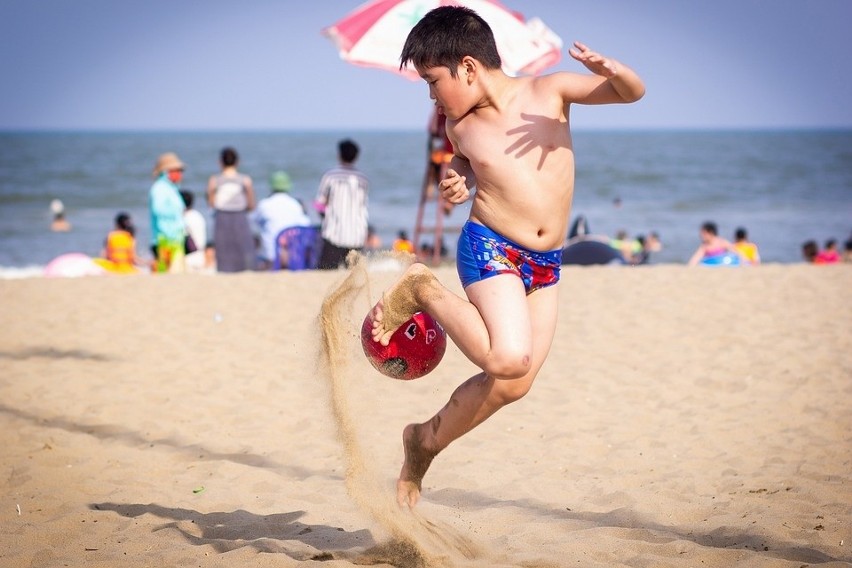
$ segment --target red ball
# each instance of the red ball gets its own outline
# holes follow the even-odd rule
[[[363,350],[373,367],[386,376],[401,380],[410,380],[422,377],[432,371],[442,359],[446,349],[446,335],[442,327],[426,312],[417,312],[394,332],[387,346],[373,340],[371,333],[372,323],[369,313],[362,324],[361,337]]]

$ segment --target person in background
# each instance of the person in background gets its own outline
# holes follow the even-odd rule
[[[397,237],[392,246],[392,250],[397,251],[404,252],[414,254],[414,245],[409,239],[407,234],[405,230],[400,230]]]
[[[630,239],[626,230],[619,230],[616,234],[615,238],[610,240],[610,246],[620,252],[625,261],[630,264],[635,264],[639,263],[639,258],[643,250],[643,243],[637,239]]]
[[[171,272],[173,273],[185,271],[185,241],[186,233],[183,219],[184,203],[179,192],[179,185],[182,180],[185,166],[175,153],[169,152],[161,155],[156,162],[153,172],[155,180],[149,191],[149,204],[152,238],[152,250],[155,255],[155,271],[159,273]]]
[[[270,195],[258,202],[257,209],[252,215],[252,219],[260,234],[260,268],[266,270],[273,267],[276,256],[277,243],[276,238],[281,230],[288,227],[307,227],[312,224],[303,204],[290,193],[293,185],[290,177],[286,171],[274,171],[269,178]]]
[[[112,272],[127,274],[137,273],[139,267],[146,266],[145,262],[139,259],[136,252],[135,229],[130,214],[121,211],[116,217],[114,223],[114,229],[108,235],[101,255],[106,262],[97,262],[102,266]]]
[[[207,266],[206,256],[207,236],[207,223],[203,214],[193,207],[194,201],[194,193],[183,188],[180,193],[185,205],[183,217],[187,235],[185,242],[186,266],[189,271],[196,272],[204,270]]]
[[[237,272],[254,269],[254,241],[247,214],[255,208],[255,196],[251,177],[238,171],[239,156],[234,148],[226,147],[221,151],[220,158],[221,173],[209,177],[207,189],[208,204],[214,211],[214,241],[216,249],[216,268],[218,272]]]
[[[383,242],[380,236],[372,225],[368,225],[367,238],[365,244],[365,250],[368,251],[373,252],[381,250],[383,246]]]
[[[814,259],[814,264],[833,264],[841,262],[841,257],[837,247],[837,241],[834,239],[828,239],[825,243],[823,250],[817,253]]]
[[[347,255],[351,250],[362,251],[366,242],[368,230],[368,178],[354,166],[360,152],[359,148],[351,139],[339,141],[338,148],[339,165],[327,171],[321,179],[314,206],[322,218],[322,225],[321,229],[323,244],[319,265],[319,269],[336,269],[344,264]]]
[[[852,238],[851,238],[845,242],[844,247],[843,258],[843,262],[848,263],[852,263]]]
[[[650,263],[651,254],[662,250],[662,244],[657,233],[652,231],[647,236],[643,235],[638,235],[635,240],[640,244],[641,248],[640,252],[632,256],[631,263],[633,265],[646,265]]]
[[[735,240],[733,244],[734,247],[741,257],[748,263],[752,265],[757,265],[761,263],[758,247],[755,243],[749,241],[746,229],[741,227],[736,229],[735,234]]]
[[[808,263],[814,263],[817,256],[819,252],[817,243],[813,240],[809,240],[804,242],[801,247],[803,259]]]
[[[716,223],[708,221],[702,224],[699,232],[701,243],[688,262],[688,266],[697,266],[702,260],[723,255],[730,252],[739,255],[733,245],[729,241],[718,236],[718,229]]]
[[[71,230],[71,225],[65,217],[64,209],[64,205],[62,201],[58,199],[52,199],[50,206],[53,217],[51,224],[51,231],[56,232],[67,232]]]

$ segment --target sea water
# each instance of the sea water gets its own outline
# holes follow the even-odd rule
[[[183,186],[196,194],[196,207],[213,223],[204,195],[209,176],[218,172],[218,154],[224,146],[234,146],[240,154],[240,170],[253,177],[258,198],[268,195],[268,175],[276,169],[286,170],[294,180],[293,194],[310,207],[322,172],[336,164],[336,143],[349,136],[362,147],[357,165],[370,177],[369,219],[387,247],[401,229],[413,235],[427,160],[427,134],[421,131],[322,132],[68,132],[0,133],[0,276],[36,273],[53,258],[72,251],[98,256],[118,211],[130,212],[136,226],[139,254],[149,257],[150,224],[146,202],[157,155],[174,150],[187,165]],[[801,262],[801,243],[836,238],[842,247],[852,231],[852,130],[831,131],[575,131],[576,181],[572,218],[583,214],[592,233],[612,236],[621,229],[634,236],[656,231],[665,246],[651,258],[654,263],[684,263],[698,246],[698,228],[705,221],[715,221],[723,237],[732,238],[736,227],[745,227],[766,262]],[[50,232],[51,200],[60,198],[73,229],[65,234]],[[461,206],[443,221],[450,228],[463,223],[470,206]],[[452,255],[455,234],[449,230],[444,238]],[[426,225],[434,224],[436,214],[427,208]]]

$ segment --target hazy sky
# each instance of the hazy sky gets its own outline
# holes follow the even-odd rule
[[[370,129],[423,128],[431,108],[425,83],[409,81],[385,71],[355,67],[341,60],[333,43],[319,33],[360,4],[357,0],[245,0],[0,0],[0,129]],[[647,128],[852,127],[852,42],[848,38],[852,0],[505,0],[505,4],[529,17],[538,16],[568,44],[577,39],[634,67],[646,81],[647,95],[639,104],[591,111],[579,107],[572,112],[575,126],[586,128]],[[552,70],[585,70],[567,55]]]

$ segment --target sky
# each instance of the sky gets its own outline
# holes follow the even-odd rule
[[[333,43],[320,32],[361,4],[356,0],[245,0],[0,0],[0,130],[267,130],[416,129],[425,127],[431,108],[425,83],[407,80],[388,71],[357,67],[342,60]],[[847,30],[852,17],[852,0],[829,0],[504,0],[504,4],[528,17],[539,16],[567,45],[577,40],[634,68],[646,82],[647,94],[638,104],[612,107],[603,112],[578,107],[571,111],[575,129],[852,128],[852,43]],[[546,71],[586,71],[566,52],[560,62]]]

